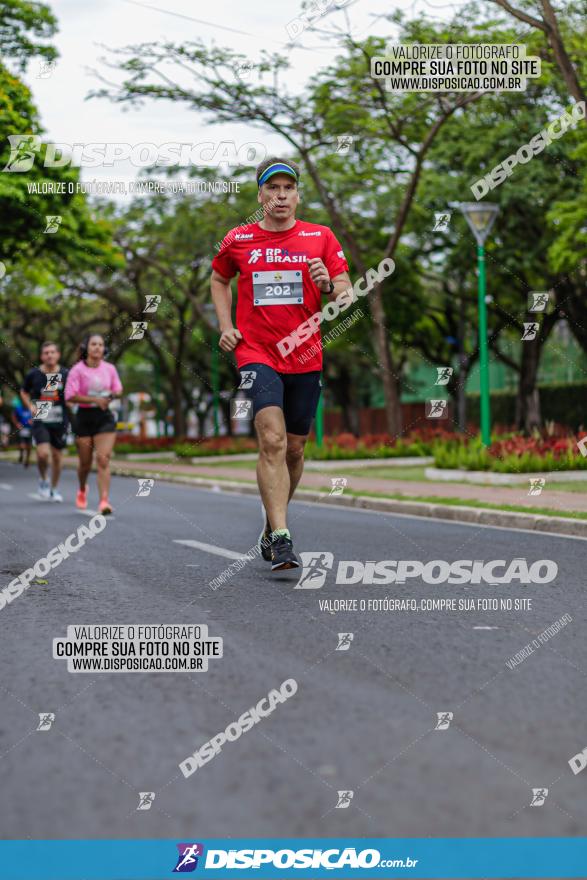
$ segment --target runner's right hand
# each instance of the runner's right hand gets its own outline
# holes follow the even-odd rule
[[[109,406],[110,402],[111,399],[106,397],[100,397],[96,399],[96,401],[98,407],[105,411]]]
[[[223,351],[233,351],[236,347],[240,340],[242,340],[242,335],[239,330],[235,328],[230,328],[232,329],[223,332],[220,337],[219,346]]]

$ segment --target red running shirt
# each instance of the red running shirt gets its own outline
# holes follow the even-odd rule
[[[243,337],[234,350],[238,368],[250,363],[263,363],[282,373],[303,373],[322,369],[322,352],[319,346],[320,328],[297,349],[283,357],[276,344],[322,308],[322,293],[310,278],[307,259],[321,257],[332,279],[349,268],[341,246],[329,227],[296,220],[295,226],[282,232],[264,230],[256,223],[234,228],[226,236],[217,255],[213,260],[212,267],[222,277],[230,279],[239,274],[236,314],[236,326]],[[298,358],[301,352],[306,353],[311,344],[317,344],[318,351],[301,365]]]

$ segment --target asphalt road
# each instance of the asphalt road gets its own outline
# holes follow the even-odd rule
[[[271,576],[267,563],[257,558],[214,591],[208,584],[255,543],[261,519],[256,498],[157,482],[147,497],[137,497],[137,479],[115,478],[112,497],[116,510],[103,532],[0,611],[0,836],[4,838],[202,838],[218,836],[433,837],[583,835],[587,819],[586,774],[573,775],[567,761],[587,745],[585,686],[587,647],[584,637],[586,541],[340,508],[333,497],[328,504],[293,503],[290,523],[297,551],[330,551],[336,560],[552,559],[559,565],[556,580],[546,585],[427,585],[417,579],[404,585],[335,585],[333,568],[321,589],[294,590],[298,575]],[[52,654],[52,639],[64,635],[68,624],[208,624],[210,635],[224,638],[224,658],[211,660],[207,672],[71,674]],[[64,505],[35,500],[36,474],[10,463],[0,463],[0,564],[3,586],[90,519],[74,508],[75,475],[69,471],[63,476]],[[531,598],[531,611],[340,611],[335,614],[319,607],[323,600],[388,598]],[[289,677],[298,681],[298,692],[186,780],[179,770],[179,763]],[[511,671],[505,662],[566,613],[573,621]],[[530,807],[533,787],[550,789],[543,805]],[[39,712],[56,714],[50,730],[37,731]],[[150,810],[137,810],[139,792],[156,793]],[[339,631],[355,634],[349,650],[336,650]],[[349,807],[335,809],[339,790],[355,792]],[[438,712],[453,712],[448,730],[435,730]]]

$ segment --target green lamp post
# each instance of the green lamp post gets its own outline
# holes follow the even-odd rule
[[[484,245],[494,223],[499,209],[496,204],[481,202],[461,203],[459,207],[465,218],[477,242],[478,276],[479,349],[480,353],[480,407],[481,435],[483,445],[489,446],[491,442],[489,369],[487,328],[486,293],[485,252]]]

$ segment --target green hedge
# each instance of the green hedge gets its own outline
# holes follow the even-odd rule
[[[527,452],[520,455],[516,454],[506,455],[501,458],[494,457],[474,441],[470,447],[444,446],[438,443],[434,457],[434,466],[438,468],[454,469],[455,468],[474,471],[489,471],[499,473],[520,473],[563,472],[569,470],[587,470],[587,459],[579,455],[569,454],[555,457],[553,453],[543,455]]]
[[[544,385],[539,386],[542,419],[565,425],[575,431],[587,427],[587,382],[573,382]],[[515,409],[516,393],[509,391],[496,391],[491,393],[491,419],[493,424],[513,425],[515,420]],[[467,421],[479,425],[480,420],[479,411],[479,394],[467,395]]]

